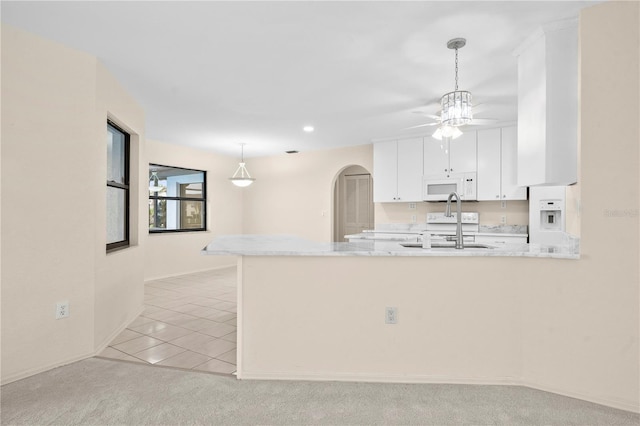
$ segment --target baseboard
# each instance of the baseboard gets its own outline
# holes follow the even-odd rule
[[[314,373],[280,372],[267,373],[253,372],[244,372],[238,371],[237,378],[241,380],[294,380],[317,381],[334,381],[357,382],[388,383],[442,384],[461,384],[484,385],[519,385],[522,381],[513,377],[494,377],[490,378],[482,377],[454,377],[427,375],[380,374],[370,373]]]
[[[95,349],[94,355],[96,355],[103,351],[109,344],[112,341],[123,331],[139,316],[144,312],[144,306],[142,306],[133,316],[129,318],[117,329],[113,332],[98,345]]]
[[[234,263],[233,264],[218,266],[212,268],[208,268],[179,273],[174,274],[166,275],[150,278],[145,278],[144,280],[145,284],[147,282],[159,280],[168,278],[172,278],[201,272],[215,271],[216,270],[231,268],[235,268],[238,264]]]
[[[37,374],[45,372],[52,369],[56,368],[89,358],[93,357],[95,353],[92,352],[81,355],[72,357],[55,363],[40,367],[27,370],[14,374],[2,379],[1,385],[5,385],[16,381],[24,379]]]
[[[636,413],[640,413],[640,402],[636,401],[627,401],[617,398],[612,398],[604,396],[595,396],[580,392],[569,391],[545,384],[527,381],[521,381],[520,385],[534,389],[552,393],[598,404],[622,410]]]

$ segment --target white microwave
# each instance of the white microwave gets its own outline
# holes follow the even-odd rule
[[[423,181],[423,201],[447,201],[448,197],[451,192],[456,192],[463,201],[473,201],[477,200],[477,185],[475,172],[466,172],[462,173],[455,173],[424,176]]]

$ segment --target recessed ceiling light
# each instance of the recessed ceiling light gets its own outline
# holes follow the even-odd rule
[[[314,131],[314,127],[312,126],[305,126],[304,125],[303,130],[306,132],[310,133]]]

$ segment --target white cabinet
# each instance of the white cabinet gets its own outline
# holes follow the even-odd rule
[[[422,200],[423,152],[423,138],[414,138],[395,141],[375,143],[373,157],[374,161],[374,197],[374,202],[416,202]]]
[[[397,141],[390,141],[388,142],[382,142],[374,144],[373,155],[373,174],[374,202],[380,202],[395,201],[397,196],[397,172],[398,168],[397,161]]]
[[[527,200],[527,187],[518,185],[517,176],[518,161],[517,156],[517,142],[518,132],[516,127],[502,128],[501,161],[501,172],[502,170],[501,182],[502,200]]]
[[[477,133],[477,201],[504,200],[526,200],[527,194],[526,187],[518,187],[516,173],[517,167],[517,130],[514,126],[509,128],[480,130]]]
[[[578,39],[577,20],[573,19],[549,24],[540,28],[525,41],[515,52],[518,57],[518,146],[517,150],[518,164],[517,182],[522,186],[547,185],[568,185],[577,182],[578,70]]]
[[[469,131],[462,134],[460,137],[449,142],[444,140],[440,141],[433,138],[426,137],[424,140],[424,175],[433,175],[464,172],[476,172],[476,131]]]
[[[430,137],[424,137],[424,175],[430,175],[443,174],[448,172],[449,168],[449,148],[447,143],[445,140],[439,141]]]

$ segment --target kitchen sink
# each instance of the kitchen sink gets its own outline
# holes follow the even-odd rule
[[[485,244],[475,243],[464,243],[464,249],[492,249],[493,247]],[[446,243],[432,243],[430,248],[439,248],[437,249],[444,248],[451,249],[455,250],[455,242],[448,242]],[[423,248],[421,242],[409,242],[405,243],[400,243],[401,246],[411,248]]]

